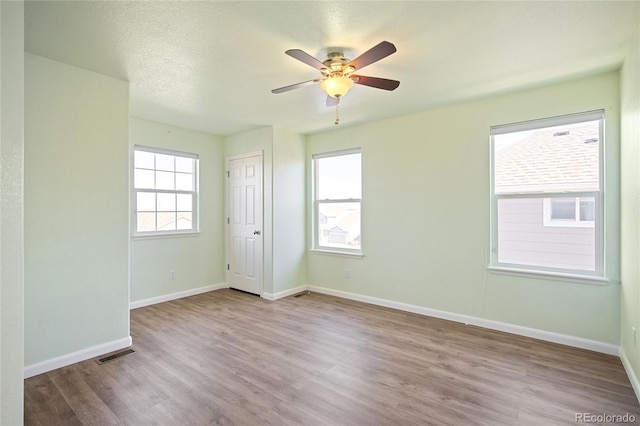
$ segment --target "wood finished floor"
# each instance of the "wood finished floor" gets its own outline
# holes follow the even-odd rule
[[[619,359],[615,357],[314,293],[272,302],[231,290],[221,290],[131,311],[131,330],[135,352],[100,366],[92,359],[25,380],[25,425],[123,424],[130,425],[457,425],[537,425],[576,424],[575,413],[633,414],[640,421],[640,407]]]

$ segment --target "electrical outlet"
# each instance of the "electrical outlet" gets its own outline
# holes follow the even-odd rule
[[[176,272],[173,270],[171,270],[170,273],[170,279],[173,280],[176,278]]]
[[[344,273],[344,277],[346,278],[350,278],[350,272],[349,268],[345,268]]]

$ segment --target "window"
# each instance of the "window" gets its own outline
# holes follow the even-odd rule
[[[570,198],[544,198],[543,210],[544,212],[544,221],[543,225],[547,227],[586,227],[593,228],[595,225],[595,197],[572,197]]]
[[[314,187],[314,230],[313,249],[354,254],[361,254],[361,156],[360,149],[351,150],[313,155]]]
[[[134,146],[134,192],[133,196],[134,212],[134,235],[140,236],[147,235],[158,235],[197,232],[198,180],[197,170],[198,164],[198,156],[194,154],[171,151],[141,146]]]
[[[491,169],[492,193],[491,225],[492,231],[492,266],[526,271],[600,277],[604,277],[603,218],[603,139],[604,111],[595,111],[491,128],[492,165]]]

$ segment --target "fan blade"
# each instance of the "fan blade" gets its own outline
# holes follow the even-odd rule
[[[275,89],[272,90],[272,93],[276,94],[285,92],[289,91],[314,84],[319,82],[322,81],[322,77],[317,79],[311,80],[304,82],[299,83]]]
[[[354,66],[356,70],[361,69],[375,62],[388,56],[396,51],[396,47],[391,43],[387,41],[383,41],[377,45],[367,51],[355,59],[351,61],[348,65]]]
[[[356,84],[358,84],[391,91],[396,89],[400,84],[400,82],[396,80],[387,79],[375,77],[356,75],[351,75],[352,78]]]
[[[329,95],[328,94],[326,101],[326,107],[333,107],[338,105],[340,100],[340,98],[336,98]]]
[[[288,55],[315,68],[319,70],[325,69],[327,67],[323,63],[307,53],[299,49],[291,49],[284,52]]]

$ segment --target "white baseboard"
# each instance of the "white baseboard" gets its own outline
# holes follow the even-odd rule
[[[619,347],[613,344],[591,340],[573,336],[515,325],[507,323],[454,313],[398,302],[322,287],[310,285],[306,288],[311,291],[371,304],[443,319],[523,336],[565,345],[618,356],[619,352]]]
[[[632,367],[630,362],[625,352],[621,346],[620,348],[619,355],[622,363],[629,379],[636,396],[636,397],[640,403],[640,382]]]
[[[199,294],[224,288],[228,288],[228,286],[225,282],[212,285],[178,292],[155,297],[141,300],[135,301],[130,302],[130,309],[134,309],[164,302],[178,299]]]
[[[24,379],[40,374],[60,368],[111,352],[132,346],[132,339],[129,335],[128,337],[87,348],[68,354],[27,366],[24,367]]]
[[[301,292],[306,291],[308,286],[303,285],[294,288],[275,293],[263,293],[262,298],[273,301],[296,294]]]

